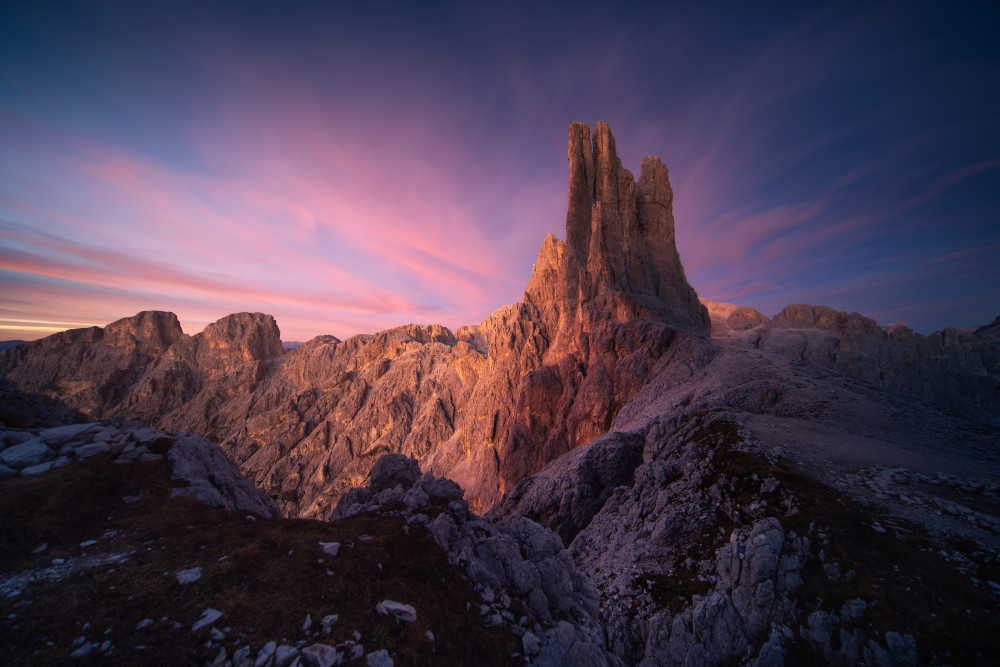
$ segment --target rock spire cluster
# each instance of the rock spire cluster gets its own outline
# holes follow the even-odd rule
[[[687,281],[676,247],[673,210],[673,192],[669,182],[668,170],[659,157],[647,156],[643,159],[638,183],[617,157],[615,140],[607,123],[601,120],[595,126],[592,139],[589,125],[577,121],[570,125],[568,138],[569,190],[565,244],[551,236],[543,244],[531,283],[526,291],[526,300],[540,304],[556,301],[571,312],[595,304],[623,319],[642,317],[660,320],[675,327],[705,335],[710,329],[708,313]]]

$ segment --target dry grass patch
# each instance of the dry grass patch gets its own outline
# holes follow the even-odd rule
[[[0,600],[3,628],[0,632],[8,664],[48,665],[97,661],[103,664],[200,664],[213,659],[224,645],[230,657],[239,646],[251,645],[254,656],[267,641],[339,644],[359,634],[367,653],[386,647],[398,665],[503,664],[520,644],[507,629],[483,627],[473,586],[461,569],[448,565],[445,555],[420,526],[409,527],[399,518],[363,515],[336,522],[272,519],[215,509],[188,498],[170,498],[167,464],[114,465],[102,456],[34,479],[11,479],[0,483],[0,528],[5,536],[0,551],[0,579],[31,570],[38,580],[24,583],[20,595]],[[410,604],[417,609],[417,620],[411,624],[375,614],[375,605],[386,598]],[[224,612],[214,628],[230,628],[222,641],[211,639],[208,628],[192,634],[191,625],[209,607]],[[70,659],[74,640],[82,635],[89,642],[110,642],[111,650],[82,659]],[[90,554],[127,554],[124,560],[86,568],[77,566]],[[202,576],[191,584],[178,584],[175,572],[201,566]],[[323,554],[319,541],[341,543],[337,556]],[[328,614],[340,615],[327,636],[319,621]],[[50,546],[41,554],[29,553],[44,541]],[[135,629],[144,618],[155,622],[139,631]],[[79,543],[93,539],[97,544],[82,548]],[[307,613],[313,627],[302,630]],[[64,565],[52,567],[56,558],[67,559]]]

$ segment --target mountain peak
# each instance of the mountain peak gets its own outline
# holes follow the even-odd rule
[[[659,319],[673,326],[703,334],[709,331],[709,316],[686,279],[676,248],[672,205],[673,195],[668,176],[668,170],[659,157],[648,156],[643,159],[638,183],[617,155],[614,137],[606,121],[598,121],[591,135],[590,125],[579,122],[571,122],[568,133],[569,197],[566,220],[566,252],[558,247],[559,240],[547,238],[540,251],[534,274],[526,292],[526,300],[538,304],[554,300],[560,294],[572,305],[586,304],[603,295],[618,304],[622,294],[631,305],[628,315]],[[548,284],[556,275],[558,284]]]

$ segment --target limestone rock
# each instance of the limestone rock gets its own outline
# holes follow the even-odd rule
[[[378,614],[385,615],[390,615],[402,621],[409,622],[415,622],[417,617],[416,609],[411,605],[387,599],[380,602],[376,605],[376,610]]]
[[[171,494],[192,496],[213,506],[253,512],[263,516],[280,516],[276,506],[263,498],[259,491],[239,471],[233,461],[224,455],[218,445],[198,436],[186,436],[177,439],[168,451],[168,459],[172,467],[172,479],[189,485],[174,488]]]
[[[799,361],[804,361],[843,373],[932,404],[944,411],[963,415],[987,424],[1000,425],[1000,397],[994,389],[1000,382],[1000,338],[991,332],[1000,330],[996,322],[968,332],[950,328],[925,337],[915,333],[901,322],[882,328],[873,320],[856,313],[847,313],[825,306],[792,304],[769,320],[753,309],[703,300],[711,312],[713,337],[743,344]]]
[[[619,661],[607,650],[599,619],[599,595],[587,579],[578,572],[558,535],[523,516],[481,518],[470,513],[466,503],[452,500],[431,523],[421,511],[430,501],[429,497],[418,507],[398,509],[400,499],[413,491],[454,488],[454,483],[424,474],[408,492],[397,486],[375,494],[371,487],[353,490],[343,495],[331,521],[363,512],[385,512],[406,518],[408,524],[423,525],[447,555],[451,563],[460,565],[483,593],[482,613],[493,625],[515,623],[508,609],[516,598],[537,622],[533,630],[534,642],[529,638],[528,645],[536,647],[539,664],[570,664],[619,665]],[[416,612],[411,605],[386,600],[378,604],[377,613],[393,615],[405,621],[416,617]],[[524,637],[524,626],[517,625],[519,629]]]
[[[39,437],[3,450],[0,454],[0,462],[7,466],[18,470],[38,465],[51,458],[54,453],[45,443],[43,439]]]
[[[407,490],[422,476],[417,461],[402,454],[395,453],[382,456],[376,461],[371,470],[369,487],[374,494],[386,489],[393,488],[398,485]]]
[[[302,649],[300,654],[302,662],[309,667],[332,667],[343,663],[343,654],[334,647],[324,644],[316,643]]]
[[[518,514],[529,518],[557,532],[566,544],[570,544],[578,533],[588,525],[616,488],[632,486],[634,469],[642,462],[644,438],[632,434],[610,433],[574,450],[558,459],[538,473],[522,480],[493,507],[490,513],[497,516]]]

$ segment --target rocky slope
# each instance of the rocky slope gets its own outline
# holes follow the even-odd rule
[[[924,337],[900,322],[883,329],[873,320],[856,313],[847,313],[824,306],[790,305],[770,319],[752,308],[702,300],[710,312],[713,337],[742,344],[839,371],[929,403],[945,411],[1000,426],[1000,319],[967,332],[952,327]]]
[[[988,664],[998,649],[996,613],[1000,599],[1000,458],[995,431],[979,429],[920,404],[818,367],[796,367],[773,355],[734,346],[721,350],[699,375],[679,385],[657,375],[624,407],[609,433],[567,454],[515,486],[489,513],[496,517],[525,516],[556,530],[572,552],[575,564],[601,592],[601,614],[612,650],[628,664]]]
[[[278,520],[276,507],[242,475],[216,444],[190,434],[157,432],[136,422],[105,421],[58,424],[65,410],[52,401],[34,402],[9,384],[0,388],[0,395],[24,407],[14,425],[0,420],[0,528],[5,536],[0,549],[0,609],[5,620],[0,632],[6,664],[63,664],[71,662],[114,664],[193,664],[266,667],[419,664],[565,664],[620,665],[607,647],[598,615],[597,591],[580,575],[557,535],[525,518],[487,521],[471,514],[457,483],[421,473],[416,461],[395,453],[381,457],[372,468],[370,485],[345,494],[332,522]],[[19,428],[26,422],[45,423],[45,427]]]

